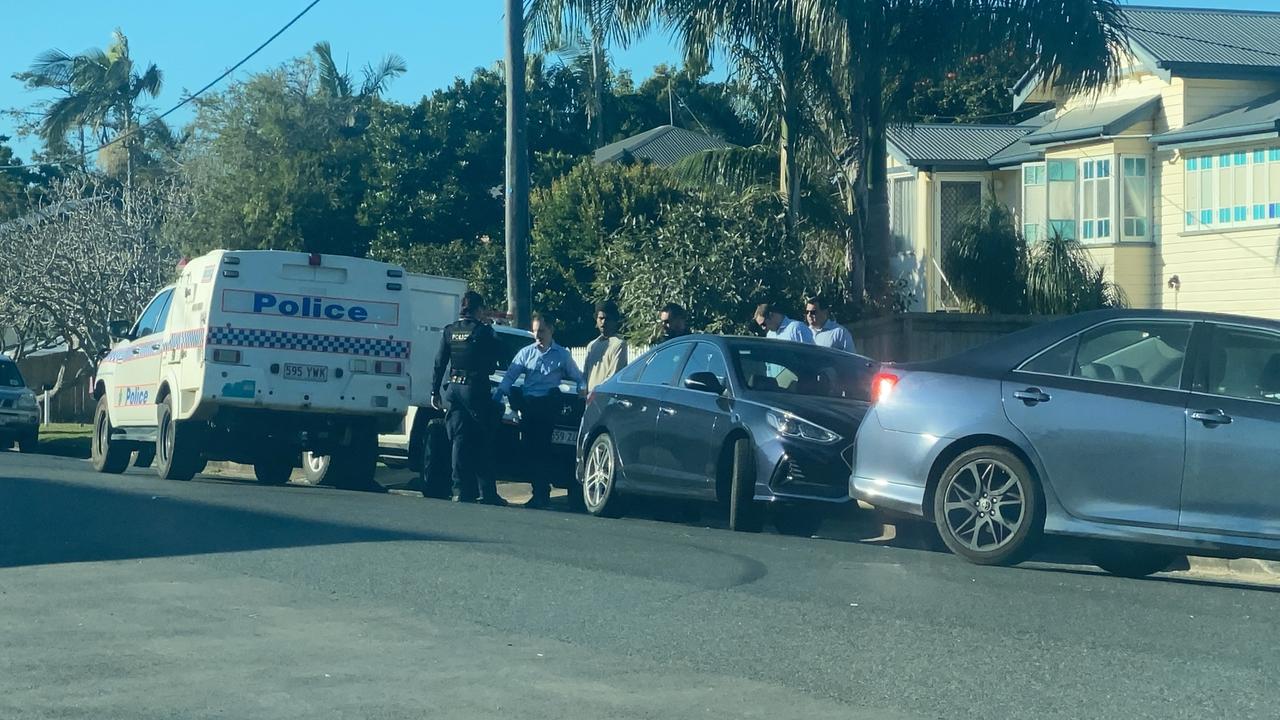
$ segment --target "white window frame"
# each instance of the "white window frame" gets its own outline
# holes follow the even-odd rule
[[[1274,183],[1270,179],[1272,165],[1280,165],[1280,145],[1254,145],[1244,147],[1233,147],[1210,152],[1188,153],[1182,157],[1184,186],[1183,201],[1183,228],[1188,232],[1223,230],[1254,227],[1266,227],[1280,224],[1280,182]],[[1245,188],[1243,206],[1236,204],[1226,208],[1219,206],[1219,198],[1224,172],[1231,172],[1234,178],[1237,167],[1246,167],[1244,174]],[[1212,172],[1209,199],[1202,198],[1198,208],[1189,208],[1187,188],[1194,182],[1198,186],[1204,172]],[[1267,166],[1262,176],[1267,187],[1257,187],[1254,169],[1260,164]],[[1223,157],[1228,158],[1229,165],[1224,166]],[[1260,207],[1262,217],[1258,217]]]
[[[1117,196],[1116,189],[1116,157],[1111,155],[1079,158],[1077,170],[1077,183],[1079,195],[1076,208],[1077,237],[1082,244],[1114,244],[1116,237]],[[1085,217],[1084,213],[1086,197],[1092,193],[1095,211],[1092,217]],[[1105,197],[1108,199],[1109,212],[1104,216],[1096,211],[1100,200]],[[1099,177],[1096,173],[1105,162],[1108,174],[1105,178]],[[1086,236],[1085,232],[1087,223],[1093,223],[1090,235]],[[1106,180],[1107,188],[1105,192],[1101,191],[1102,180]],[[1106,223],[1106,234],[1101,234],[1102,222]]]
[[[1021,166],[1021,189],[1022,209],[1020,221],[1020,232],[1027,242],[1034,242],[1048,238],[1048,196],[1047,165],[1045,161],[1025,163]],[[1027,198],[1031,192],[1038,192],[1041,196],[1042,203],[1045,211],[1041,223],[1032,223],[1028,221],[1027,214],[1028,203]],[[1039,169],[1040,180],[1039,184],[1027,185],[1028,169]],[[1027,228],[1034,224],[1038,229],[1038,237],[1032,238],[1028,235]]]
[[[1121,242],[1148,242],[1152,236],[1151,228],[1153,215],[1152,170],[1153,164],[1150,156],[1134,154],[1119,154],[1117,165],[1119,172],[1114,176],[1118,178],[1117,189],[1117,201],[1115,206],[1116,224],[1116,231]],[[1145,213],[1141,218],[1125,215],[1124,206],[1126,176],[1125,165],[1127,160],[1140,160],[1145,164],[1144,189],[1139,201]],[[1142,220],[1144,224],[1144,233],[1131,235],[1126,232],[1126,224],[1129,219]]]

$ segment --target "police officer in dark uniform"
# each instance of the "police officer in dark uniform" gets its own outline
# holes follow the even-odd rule
[[[494,330],[482,321],[484,300],[478,292],[467,291],[462,298],[459,320],[444,327],[442,341],[435,361],[431,401],[434,408],[441,409],[440,388],[448,366],[448,384],[445,389],[446,423],[452,447],[452,475],[454,488],[459,502],[475,502],[503,506],[507,504],[498,493],[491,467],[491,446],[496,418],[489,374],[494,371],[500,355],[500,349]]]

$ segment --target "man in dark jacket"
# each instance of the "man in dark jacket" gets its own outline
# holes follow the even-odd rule
[[[448,367],[448,383],[445,389],[446,423],[452,447],[452,478],[458,501],[502,505],[507,504],[497,492],[491,461],[495,414],[490,377],[500,357],[500,349],[494,330],[482,321],[484,300],[478,293],[469,290],[462,299],[459,319],[444,328],[442,341],[435,361],[431,400],[433,408],[441,409],[440,389]]]

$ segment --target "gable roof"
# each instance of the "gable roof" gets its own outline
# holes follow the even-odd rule
[[[669,125],[664,125],[604,146],[594,152],[593,161],[597,164],[616,161],[628,155],[638,159],[646,160],[661,166],[670,166],[688,156],[701,151],[734,147],[729,143],[708,135]]]
[[[1215,70],[1233,70],[1250,69],[1280,74],[1280,13],[1260,11],[1133,6],[1123,9],[1132,43],[1161,69],[1198,74]]]
[[[1280,92],[1257,99],[1178,129],[1153,136],[1151,141],[1158,145],[1177,145],[1202,141],[1262,136],[1275,138],[1280,135]]]
[[[936,169],[989,169],[988,158],[1024,137],[1035,128],[1027,126],[949,124],[912,124],[889,129],[887,138],[891,152],[910,165],[928,170]]]

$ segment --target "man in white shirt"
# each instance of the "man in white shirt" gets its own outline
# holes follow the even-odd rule
[[[846,329],[830,317],[829,307],[823,297],[815,295],[806,302],[805,317],[809,327],[813,334],[815,344],[840,350],[851,353],[856,352],[852,336]]]
[[[619,312],[615,303],[608,301],[596,304],[596,326],[600,335],[588,344],[583,370],[587,380],[588,393],[628,364],[628,350],[626,342],[617,335],[619,324]]]
[[[786,317],[773,303],[763,303],[757,307],[754,317],[756,322],[765,330],[768,338],[779,339],[808,344],[814,344],[814,338],[812,332],[804,324]]]

